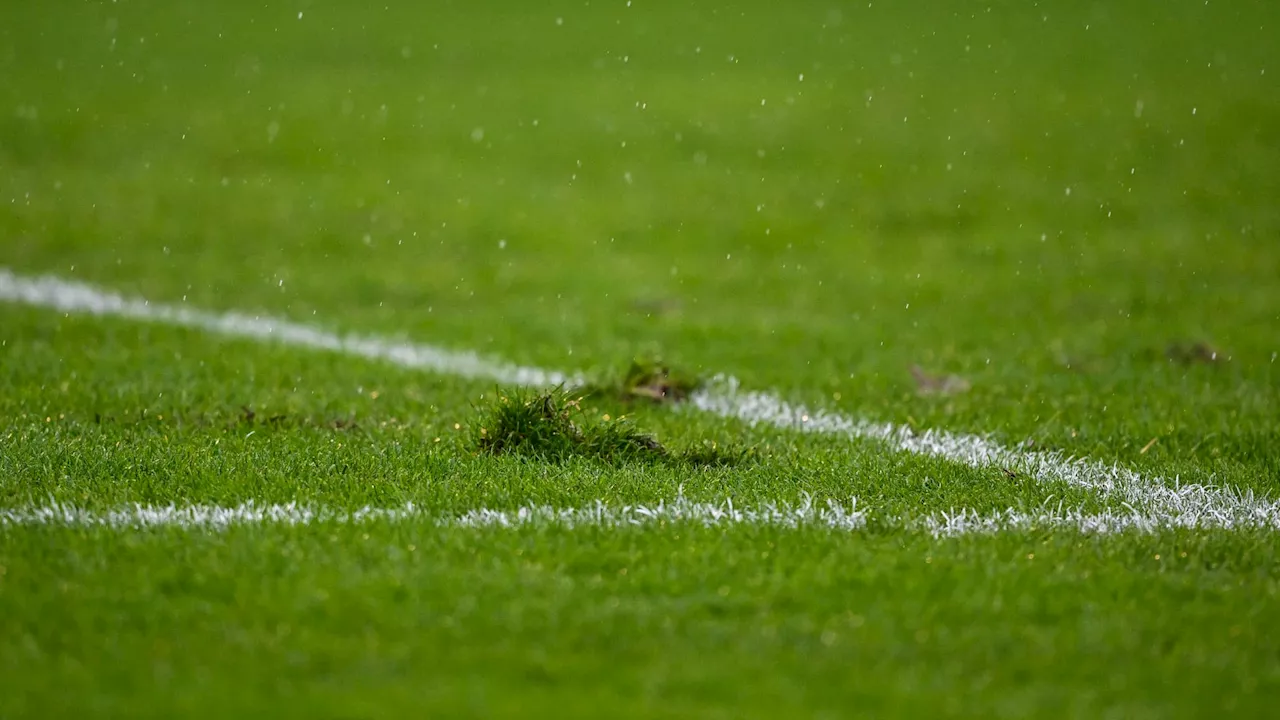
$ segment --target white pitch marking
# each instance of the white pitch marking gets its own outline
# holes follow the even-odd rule
[[[1137,516],[1178,520],[1174,524],[1212,527],[1259,526],[1280,529],[1280,502],[1256,495],[1253,491],[1199,484],[1167,483],[1160,479],[1145,478],[1133,470],[1084,459],[1070,458],[1056,452],[1013,450],[985,437],[934,430],[917,431],[889,423],[879,423],[788,403],[769,393],[742,391],[733,377],[718,377],[704,390],[691,396],[691,404],[705,412],[746,422],[797,430],[881,441],[902,452],[939,457],[975,468],[1002,467],[1048,482],[1058,481],[1097,492],[1104,497],[1117,499]]]
[[[370,522],[424,521],[447,527],[479,528],[536,526],[611,528],[668,524],[689,524],[711,527],[742,525],[793,528],[812,526],[850,531],[864,528],[866,517],[853,498],[847,506],[831,500],[820,506],[807,497],[798,504],[772,503],[750,508],[736,507],[731,499],[718,503],[691,502],[681,494],[673,501],[650,505],[610,505],[601,501],[582,508],[556,508],[534,504],[513,510],[474,509],[460,515],[435,516],[411,504],[396,508],[364,508],[348,511],[293,503],[262,505],[250,502],[231,507],[204,505],[176,506],[131,505],[107,511],[95,511],[59,504],[15,510],[0,510],[0,526],[57,526],[119,529],[172,528],[221,530],[241,525],[308,525],[320,523],[352,524]]]
[[[773,394],[740,390],[735,378],[722,376],[691,398],[691,405],[701,411],[754,424],[882,441],[899,451],[940,457],[976,468],[999,466],[1015,469],[1043,481],[1063,481],[1119,500],[1140,517],[1183,518],[1179,523],[1217,527],[1254,526],[1280,528],[1280,502],[1243,490],[1146,478],[1131,470],[1049,452],[1033,452],[1011,449],[984,437],[931,430],[919,432],[889,423],[878,423],[786,402]],[[584,376],[510,364],[483,358],[476,353],[356,335],[344,336],[282,319],[237,313],[215,313],[128,298],[82,283],[49,276],[27,278],[0,267],[0,300],[79,313],[118,317],[198,329],[224,335],[279,342],[283,344],[338,352],[461,377],[533,386],[576,385],[584,383]]]
[[[1274,513],[1264,513],[1232,515],[1204,512],[1198,509],[1187,511],[1137,510],[1131,508],[1119,511],[1105,510],[1098,513],[1084,513],[1077,509],[1057,507],[1028,511],[1009,509],[998,512],[982,514],[970,509],[944,513],[933,513],[907,525],[924,529],[935,537],[951,537],[976,534],[991,534],[1010,531],[1071,530],[1086,534],[1111,534],[1125,532],[1152,534],[1160,531],[1180,529],[1211,530],[1261,530],[1272,532],[1280,530],[1280,521]]]
[[[41,526],[99,528],[114,530],[173,529],[222,531],[239,526],[423,522],[441,527],[480,528],[556,527],[568,529],[637,527],[686,524],[707,527],[766,527],[789,529],[810,527],[840,532],[862,531],[875,516],[860,508],[856,497],[845,504],[829,500],[822,505],[805,496],[799,504],[773,503],[741,508],[728,499],[717,503],[691,502],[681,494],[673,501],[647,505],[611,505],[602,501],[574,509],[532,504],[512,510],[478,508],[459,515],[435,515],[411,504],[395,508],[367,508],[344,510],[293,503],[262,505],[251,502],[229,507],[208,505],[168,506],[131,505],[101,512],[59,504],[22,509],[0,510],[0,526]],[[1274,519],[1258,517],[1246,522],[1199,513],[1162,515],[1131,510],[1085,514],[1077,510],[1047,506],[1033,511],[1008,510],[983,514],[968,510],[909,518],[886,517],[878,520],[881,527],[926,531],[936,538],[1015,531],[1063,530],[1104,535],[1126,532],[1149,534],[1170,529],[1241,529],[1280,530]]]
[[[0,266],[0,300],[74,313],[117,317],[201,330],[227,336],[273,341],[288,345],[338,352],[387,362],[407,368],[422,369],[442,374],[522,385],[545,386],[582,384],[582,377],[488,360],[473,352],[450,350],[438,347],[356,335],[340,335],[313,327],[267,316],[242,314],[237,312],[217,313],[149,302],[141,299],[129,298],[85,284],[49,276],[31,278],[19,276]]]

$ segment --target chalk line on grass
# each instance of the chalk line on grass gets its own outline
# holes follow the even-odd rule
[[[217,313],[129,298],[85,284],[49,276],[31,278],[20,276],[0,266],[0,300],[80,314],[116,317],[200,330],[221,335],[278,342],[287,345],[337,352],[443,374],[521,385],[546,386],[583,384],[580,376],[499,362],[483,358],[474,352],[449,350],[435,346],[355,335],[339,335],[314,327],[271,317],[233,312]]]
[[[647,505],[613,505],[600,500],[584,507],[557,508],[544,505],[528,505],[511,510],[480,508],[457,514],[434,514],[412,504],[391,508],[336,509],[295,503],[263,505],[251,502],[226,507],[213,505],[165,506],[132,505],[99,511],[58,504],[0,511],[0,527],[45,526],[123,530],[164,529],[221,531],[240,526],[303,526],[328,523],[344,524],[417,522],[447,528],[557,528],[572,529],[691,525],[704,527],[813,528],[841,532],[865,531],[870,520],[877,528],[927,532],[936,538],[1015,531],[1068,531],[1103,535],[1127,532],[1148,534],[1175,529],[1280,530],[1274,521],[1259,517],[1247,522],[1198,513],[1165,515],[1128,510],[1085,514],[1076,509],[1048,506],[1029,511],[1010,509],[988,513],[965,510],[912,517],[879,516],[865,510],[854,497],[846,503],[833,500],[818,502],[806,496],[797,504],[779,502],[750,506],[735,505],[731,499],[717,502],[692,502],[680,494],[674,501]]]
[[[1086,513],[1074,508],[1046,507],[1035,510],[1019,510],[1011,508],[999,512],[979,513],[971,509],[930,514],[908,524],[913,527],[919,528],[936,537],[947,537],[1015,531],[1070,530],[1088,534],[1112,534],[1124,532],[1151,534],[1161,531],[1182,529],[1197,530],[1261,530],[1272,532],[1280,530],[1280,521],[1275,514],[1228,515],[1198,511],[1186,512],[1151,509],[1141,511],[1132,508]]]
[[[1131,470],[1084,459],[1066,457],[1058,453],[1012,449],[983,436],[928,430],[921,432],[889,423],[879,423],[790,403],[770,393],[742,390],[733,377],[721,376],[691,397],[691,407],[717,416],[793,430],[880,441],[901,452],[940,457],[975,468],[998,466],[1013,469],[1044,481],[1062,481],[1119,500],[1135,517],[1152,518],[1178,526],[1247,527],[1280,528],[1280,502],[1255,495],[1252,491],[1147,478]],[[531,386],[576,385],[584,382],[583,376],[495,361],[472,352],[356,335],[343,335],[269,316],[211,312],[129,298],[85,284],[52,276],[24,277],[0,266],[0,300],[76,313],[118,317],[203,330],[208,332],[341,353],[454,376]],[[990,525],[971,519],[961,511],[940,526]],[[1010,516],[993,522],[1008,524]]]
[[[754,424],[880,441],[901,452],[939,457],[972,467],[1000,467],[1023,473],[1043,482],[1059,481],[1099,493],[1103,497],[1117,499],[1137,517],[1162,518],[1175,526],[1246,527],[1262,526],[1280,529],[1280,502],[1259,496],[1252,491],[1198,484],[1168,483],[1159,479],[1147,478],[1132,470],[1085,459],[1067,457],[1057,452],[1014,450],[985,437],[934,430],[917,431],[890,423],[874,422],[789,403],[769,393],[741,390],[735,378],[721,376],[690,398],[691,404],[701,411]]]
[[[39,525],[120,529],[166,528],[220,530],[243,525],[307,525],[323,523],[354,524],[369,522],[420,521],[446,527],[482,528],[491,527],[522,527],[609,528],[671,524],[688,524],[710,527],[749,525],[791,528],[814,526],[842,530],[858,530],[865,525],[866,516],[854,498],[846,505],[831,500],[819,505],[807,497],[797,504],[769,503],[754,507],[737,507],[730,499],[717,503],[693,502],[680,495],[673,501],[647,505],[611,505],[601,501],[581,508],[555,508],[543,505],[524,506],[514,510],[474,509],[459,515],[433,515],[410,503],[397,508],[364,508],[348,511],[295,503],[264,505],[249,502],[229,507],[209,505],[163,506],[132,505],[105,511],[94,511],[58,504],[14,510],[0,510],[0,526],[22,526]]]

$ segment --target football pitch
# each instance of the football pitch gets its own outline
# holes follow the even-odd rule
[[[1270,717],[1280,692],[1280,8],[1269,2],[660,2],[82,2],[0,3],[0,717]]]

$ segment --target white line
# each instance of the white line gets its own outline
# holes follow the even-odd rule
[[[582,377],[487,360],[472,352],[450,350],[434,346],[352,335],[342,336],[313,327],[271,317],[230,312],[220,314],[180,307],[151,303],[145,300],[125,297],[84,284],[49,276],[26,278],[0,266],[0,300],[75,313],[117,317],[201,330],[226,336],[275,341],[283,344],[337,352],[443,374],[522,385],[545,386],[582,384]]]
[[[1140,511],[1131,508],[1120,511],[1104,510],[1098,513],[1084,513],[1076,509],[1059,507],[1029,511],[1010,509],[998,512],[982,514],[969,509],[946,513],[935,513],[924,517],[912,525],[926,531],[935,537],[951,537],[975,534],[992,534],[1011,531],[1070,530],[1088,534],[1112,534],[1124,532],[1151,534],[1161,531],[1180,529],[1211,530],[1261,530],[1272,532],[1280,530],[1280,520],[1274,514],[1232,515],[1206,513],[1197,509],[1182,512]]]
[[[701,411],[754,424],[881,441],[902,452],[939,457],[975,468],[1001,467],[1031,476],[1043,482],[1059,481],[1096,492],[1106,498],[1115,499],[1138,515],[1160,518],[1182,518],[1182,522],[1218,527],[1261,525],[1280,529],[1280,502],[1255,495],[1254,491],[1198,484],[1167,483],[1160,479],[1145,478],[1129,469],[1079,458],[1069,458],[1055,452],[1013,450],[985,437],[930,430],[919,432],[889,423],[878,423],[788,403],[769,393],[741,391],[735,378],[721,376],[691,398],[691,403]]]
[[[205,505],[177,506],[146,506],[137,504],[107,511],[97,512],[59,504],[24,509],[0,510],[0,526],[31,526],[36,525],[122,529],[167,528],[220,530],[240,525],[307,525],[319,523],[350,523],[420,521],[447,527],[473,528],[539,526],[608,528],[668,524],[694,524],[708,527],[748,525],[790,528],[814,526],[851,531],[865,526],[865,513],[858,511],[856,498],[847,506],[831,501],[819,506],[807,498],[797,505],[774,503],[752,508],[737,508],[730,499],[716,504],[692,502],[680,495],[673,501],[650,506],[638,505],[612,506],[601,501],[587,507],[558,509],[547,506],[526,506],[511,511],[480,508],[455,516],[434,516],[411,504],[396,508],[364,508],[346,511],[297,504],[261,505],[250,502],[231,507]]]
[[[1107,511],[1091,514],[1060,507],[1044,507],[1034,511],[1008,510],[983,514],[970,510],[933,514],[917,518],[877,517],[860,508],[856,497],[846,504],[830,500],[819,504],[806,496],[799,504],[771,503],[753,507],[738,507],[730,499],[715,503],[693,502],[680,495],[673,501],[651,505],[611,505],[599,500],[587,507],[567,508],[533,505],[511,510],[480,508],[457,515],[433,515],[411,504],[395,508],[363,508],[350,511],[298,504],[259,505],[252,502],[230,507],[205,505],[177,506],[132,505],[105,511],[93,511],[59,504],[22,509],[0,510],[0,527],[44,526],[101,528],[113,530],[172,529],[220,531],[239,526],[422,522],[440,527],[477,528],[557,527],[566,529],[639,527],[686,524],[707,527],[764,527],[791,529],[809,527],[844,532],[864,531],[871,519],[879,528],[924,531],[938,538],[1016,531],[1068,530],[1086,534],[1151,533],[1173,529],[1280,531],[1274,518],[1255,517],[1251,522],[1235,522],[1201,514],[1156,515],[1134,511]]]
[[[985,437],[930,430],[919,432],[903,426],[873,422],[787,402],[772,394],[742,390],[734,378],[722,376],[691,398],[693,408],[718,416],[794,430],[882,441],[899,451],[942,458],[976,468],[1000,466],[1046,481],[1060,481],[1114,498],[1139,515],[1160,518],[1178,517],[1215,527],[1248,526],[1280,527],[1280,502],[1245,491],[1200,484],[1184,484],[1143,477],[1132,470],[1050,452],[1031,452],[1007,448]],[[0,267],[0,300],[79,313],[118,317],[198,329],[214,333],[332,351],[450,375],[515,384],[541,386],[582,384],[584,376],[498,362],[475,354],[426,345],[350,335],[344,336],[280,319],[234,313],[219,314],[128,298],[84,284],[49,276],[26,278]]]

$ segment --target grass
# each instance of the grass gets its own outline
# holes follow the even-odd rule
[[[677,402],[720,372],[807,406],[912,428],[966,432],[1133,468],[1147,476],[1280,494],[1280,281],[1278,11],[1269,3],[1168,2],[1154,18],[1144,4],[825,3],[693,5],[662,2],[521,4],[296,4],[4,4],[0,17],[0,265],[26,277],[47,273],[168,304],[277,316],[342,332],[405,338],[597,379],[571,396],[413,371],[374,361],[151,324],[0,303],[0,509],[292,503],[343,510],[414,505],[417,519],[202,530],[0,525],[0,716],[450,715],[891,716],[1265,716],[1280,687],[1277,533],[1182,529],[1100,536],[1046,528],[939,539],[897,522],[962,508],[1123,510],[1114,496],[843,438],[746,424]],[[678,498],[743,506],[855,499],[869,520],[857,533],[806,526],[460,527],[434,523],[481,508],[651,506]]]
[[[624,402],[631,402],[645,400],[656,403],[678,403],[686,401],[691,394],[705,385],[704,381],[689,373],[673,369],[660,361],[636,359],[632,362],[621,379],[615,382],[599,382],[583,388],[589,396],[613,397]]]
[[[726,707],[753,717],[784,713],[997,714],[1263,715],[1275,678],[1266,648],[1275,646],[1274,607],[1255,602],[1277,588],[1258,568],[1274,562],[1272,552],[1201,538],[979,538],[939,544],[921,537],[843,538],[823,532],[724,532],[691,528],[619,533],[520,531],[450,534],[404,526],[149,536],[38,530],[25,537],[9,586],[56,617],[81,617],[85,606],[98,608],[97,632],[41,624],[7,634],[16,661],[58,672],[23,675],[23,690],[6,701],[14,714],[256,714],[267,708],[291,715],[374,715],[409,707],[441,708],[458,715],[595,714],[602,706],[621,716],[713,714]],[[67,578],[66,585],[21,580],[37,575]],[[73,557],[57,551],[71,542],[81,549]]]
[[[730,466],[752,459],[755,450],[730,447],[721,449],[714,441],[706,441],[686,452],[672,453],[651,435],[638,429],[623,415],[598,414],[595,408],[583,405],[594,393],[588,387],[585,394],[560,388],[547,392],[531,393],[518,389],[495,392],[496,398],[474,424],[472,439],[474,447],[482,454],[498,455],[509,454],[547,463],[561,463],[574,458],[584,458],[612,465],[664,462],[686,467]],[[620,387],[624,390],[613,399],[626,403],[639,396],[655,402],[678,397],[671,389],[681,387],[675,382],[668,384],[668,371],[641,371],[639,364],[633,364]],[[639,386],[648,390],[662,388],[654,394],[636,391]]]
[[[577,457],[596,459],[608,464],[637,463],[667,458],[667,450],[650,436],[635,429],[620,416],[616,421],[606,413],[599,421],[588,417],[581,406],[582,399],[561,389],[531,395],[517,391],[498,392],[498,397],[475,431],[474,444],[480,452],[494,455],[511,454],[526,456],[538,461],[554,463]]]

